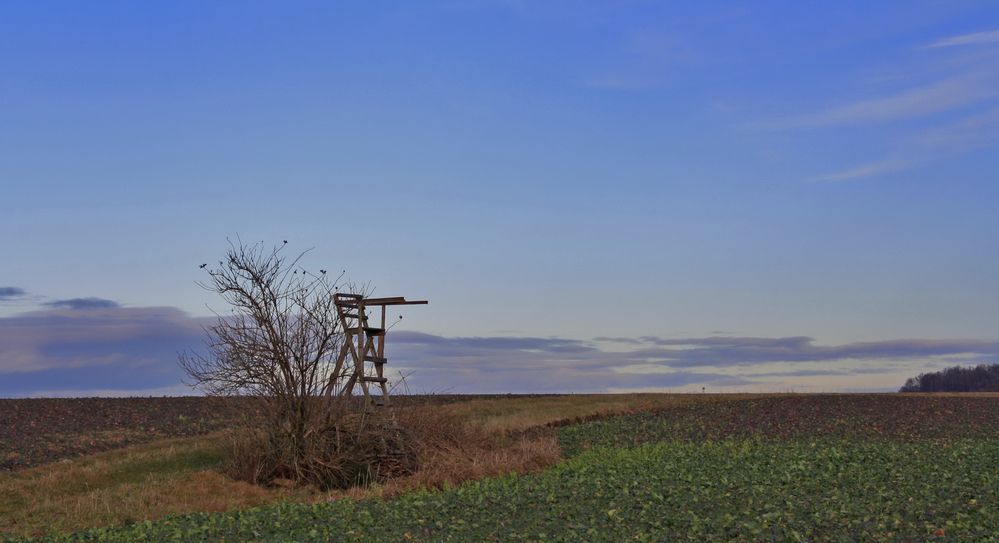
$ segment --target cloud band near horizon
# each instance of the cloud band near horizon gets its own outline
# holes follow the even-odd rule
[[[411,392],[500,393],[604,392],[634,390],[746,389],[769,390],[793,385],[813,389],[861,388],[874,373],[897,379],[946,365],[999,360],[999,341],[972,339],[899,339],[830,345],[817,344],[814,338],[802,336],[778,337],[709,336],[685,338],[643,337],[599,337],[590,339],[504,336],[450,337],[414,331],[395,331],[390,336],[388,348],[391,368],[407,376],[403,385]],[[191,316],[171,307],[123,307],[112,301],[93,297],[46,303],[43,309],[0,318],[0,396],[64,395],[181,394],[188,390],[180,385],[183,376],[176,362],[177,353],[203,345],[203,326],[214,319]]]

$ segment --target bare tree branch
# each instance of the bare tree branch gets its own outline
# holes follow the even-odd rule
[[[216,314],[216,322],[206,328],[207,354],[183,353],[178,360],[193,383],[211,395],[243,395],[257,397],[269,406],[263,415],[269,432],[280,434],[274,438],[303,448],[309,436],[336,428],[349,403],[339,396],[351,394],[345,384],[353,369],[336,365],[337,357],[345,343],[333,296],[334,292],[363,294],[355,285],[343,282],[343,274],[333,280],[324,270],[318,274],[307,271],[300,263],[309,250],[290,257],[285,256],[286,243],[268,249],[261,243],[246,245],[238,238],[230,241],[226,255],[217,267],[206,267],[208,280],[197,283],[207,291],[218,294],[229,307],[228,313]]]

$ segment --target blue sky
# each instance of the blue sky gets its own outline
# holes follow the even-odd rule
[[[230,235],[314,249],[307,261],[375,285],[379,292],[431,299],[431,305],[407,311],[394,358],[416,390],[471,392],[653,390],[850,390],[896,388],[911,374],[959,363],[999,361],[999,213],[999,7],[991,2],[535,2],[198,2],[6,2],[0,9],[0,230],[6,241],[0,267],[0,395],[179,392],[175,352],[201,342],[199,330],[215,301],[196,286],[200,263],[218,260]]]

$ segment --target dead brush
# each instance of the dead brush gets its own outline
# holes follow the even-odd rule
[[[520,473],[537,471],[553,464],[561,458],[561,451],[552,431],[541,431],[528,436],[516,436],[506,431],[486,429],[480,425],[471,424],[463,417],[439,406],[426,405],[408,407],[395,411],[397,425],[415,449],[417,467],[411,473],[391,478],[375,489],[357,489],[347,494],[356,497],[364,497],[373,493],[383,497],[390,497],[418,489],[439,489],[454,486],[466,481],[516,472]]]
[[[244,425],[228,433],[226,437],[226,460],[223,467],[224,472],[235,479],[267,486],[286,484],[311,485],[323,490],[341,489],[383,482],[391,478],[414,473],[418,465],[417,447],[406,431],[398,426],[390,413],[371,414],[349,414],[319,430],[307,432],[301,436],[272,425]]]

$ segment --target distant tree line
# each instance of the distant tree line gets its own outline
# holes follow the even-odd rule
[[[983,364],[973,367],[967,367],[955,366],[935,372],[921,374],[916,377],[909,378],[899,391],[904,392],[966,392],[999,391],[999,364]]]

